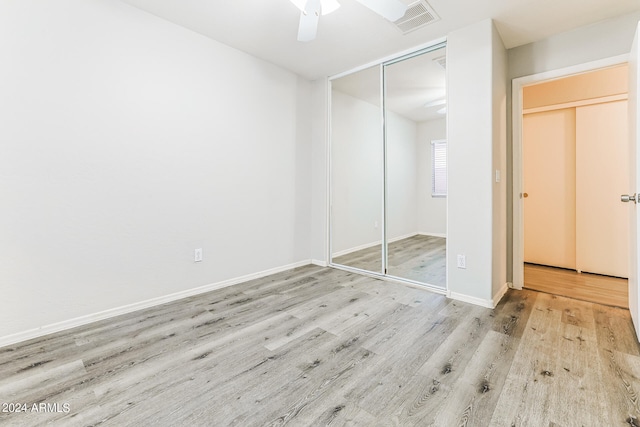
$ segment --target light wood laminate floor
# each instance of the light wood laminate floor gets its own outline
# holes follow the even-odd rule
[[[588,273],[581,273],[571,270],[525,263],[524,272],[524,284],[525,288],[577,299],[625,308],[628,308],[628,280],[619,278]]]
[[[412,280],[443,288],[446,288],[446,238],[422,235],[416,235],[411,237],[389,243],[388,248],[388,275]],[[381,272],[382,265],[381,258],[381,244],[350,253],[333,259],[334,263],[376,272]]]
[[[509,291],[495,310],[454,301],[418,288],[372,279],[334,269],[309,266],[0,349],[0,403],[22,404],[47,403],[61,412],[0,412],[1,426],[37,426],[46,424],[68,426],[344,426],[627,426],[640,424],[640,353],[627,310],[530,291]]]

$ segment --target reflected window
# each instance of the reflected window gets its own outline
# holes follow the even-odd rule
[[[447,145],[446,140],[435,140],[431,142],[432,147],[431,154],[432,178],[432,197],[446,197],[447,191]]]

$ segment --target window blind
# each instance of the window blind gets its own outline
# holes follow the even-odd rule
[[[432,141],[432,155],[431,159],[432,167],[432,197],[444,197],[447,193],[447,145],[446,140],[439,140],[437,141]]]

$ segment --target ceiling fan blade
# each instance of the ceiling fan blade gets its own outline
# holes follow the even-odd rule
[[[307,0],[304,11],[301,14],[298,33],[298,41],[309,41],[314,40],[316,36],[319,18],[321,10],[320,0]]]
[[[403,17],[408,7],[400,0],[356,0],[361,4],[390,21],[393,22]]]
[[[340,7],[340,5],[337,0],[321,0],[321,9],[322,15],[326,15],[336,10]]]

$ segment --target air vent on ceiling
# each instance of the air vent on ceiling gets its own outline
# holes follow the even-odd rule
[[[408,9],[403,17],[394,22],[396,26],[404,35],[434,22],[440,20],[440,18],[429,4],[424,0],[420,0],[408,6]]]

